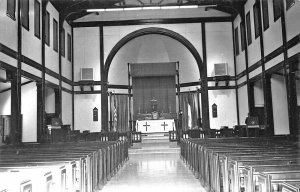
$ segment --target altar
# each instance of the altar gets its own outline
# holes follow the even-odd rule
[[[137,120],[136,123],[136,131],[144,133],[165,132],[167,132],[172,131],[176,129],[175,127],[175,123],[174,119],[159,119],[157,120]]]

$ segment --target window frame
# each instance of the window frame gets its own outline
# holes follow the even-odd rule
[[[286,11],[287,11],[292,7],[295,5],[295,0],[286,0]]]
[[[238,25],[234,30],[235,44],[235,56],[238,56],[240,52],[239,48],[239,44],[238,29]]]
[[[253,6],[253,11],[254,27],[255,35],[255,39],[259,37],[261,34],[261,24],[259,15],[260,13],[259,5],[260,5],[257,1]]]
[[[245,49],[245,45],[246,47],[245,42],[245,27],[241,21],[240,25],[240,29],[241,43],[241,50],[244,51]]]
[[[16,9],[16,0],[7,0],[6,13],[7,16],[11,18],[11,19],[15,21],[16,19],[15,15]],[[12,6],[9,6],[10,5]]]
[[[46,45],[50,46],[50,14],[47,10],[45,16],[45,35],[44,33],[45,43]]]
[[[22,0],[20,1],[21,17],[21,22],[23,27],[29,31],[30,22],[29,17],[29,0]]]
[[[247,34],[247,41],[248,47],[252,42],[252,37],[251,26],[251,22],[250,11],[248,11],[248,13],[246,15],[246,20]]]
[[[40,39],[40,34],[41,30],[40,25],[41,19],[40,15],[41,17],[40,2],[37,0],[35,0],[34,3],[34,35],[38,38]]]
[[[58,39],[59,38],[58,35],[59,33],[58,32],[59,28],[58,30],[58,23],[54,17],[53,20],[53,50],[56,52],[58,52],[58,42],[59,44]]]
[[[263,25],[264,31],[268,29],[269,27],[269,17],[268,4],[268,0],[262,0],[262,5],[263,21]]]
[[[65,30],[66,29],[62,28],[60,42],[60,52],[61,56],[65,57]]]
[[[274,22],[276,22],[281,16],[282,3],[280,3],[280,0],[274,0],[272,1],[273,3],[273,8]],[[278,3],[275,3],[276,2]]]
[[[67,57],[68,61],[70,61],[71,63],[72,59],[72,53],[71,49],[72,47],[72,43],[71,34],[67,33]]]

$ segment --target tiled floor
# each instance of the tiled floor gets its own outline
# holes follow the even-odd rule
[[[179,154],[180,150],[176,145],[159,141],[161,142],[152,145],[148,143],[147,145],[130,149],[129,159],[126,163],[112,179],[106,184],[102,190],[104,192],[114,192],[118,191],[127,192],[195,192],[205,192],[205,190],[187,167],[180,158]]]

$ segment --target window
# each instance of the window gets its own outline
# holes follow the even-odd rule
[[[7,0],[7,16],[8,16],[14,20],[15,20],[15,14],[16,4],[16,0]]]
[[[72,51],[71,47],[72,49],[71,44],[71,36],[69,33],[67,36],[67,50],[68,48],[67,53],[67,57],[70,62],[71,60],[72,52],[71,49]]]
[[[249,46],[252,42],[251,26],[251,24],[250,11],[246,14],[246,18],[247,32],[247,40]]]
[[[36,37],[40,38],[40,3],[36,0],[35,0],[34,5],[34,33]]]
[[[49,47],[50,45],[50,15],[48,11],[46,11],[45,20],[45,42]]]
[[[261,32],[261,24],[259,14],[260,14],[259,3],[255,3],[253,7],[254,20],[255,38],[256,38],[262,34],[260,34]]]
[[[65,57],[65,31],[63,28],[61,34],[60,49],[61,47],[60,51],[62,56]]]
[[[262,0],[262,6],[263,20],[263,24],[264,30],[268,29],[269,27],[269,20],[268,5],[268,0]]]
[[[290,9],[295,3],[295,0],[286,0],[286,10]]]
[[[240,27],[241,41],[241,48],[243,52],[245,49],[245,28],[243,23],[240,23]]]
[[[235,38],[235,50],[236,56],[239,55],[239,44],[238,31],[238,27],[235,28],[235,34],[234,32]]]
[[[273,7],[274,17],[274,21],[277,21],[281,16],[281,10],[282,6],[281,8],[282,5],[280,1],[282,0],[273,0]]]
[[[54,18],[53,20],[53,47],[54,51],[58,52],[58,23]]]
[[[29,30],[29,0],[22,0],[20,1],[21,5],[21,20],[22,24],[25,29]]]

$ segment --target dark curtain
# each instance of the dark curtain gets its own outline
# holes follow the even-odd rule
[[[180,99],[181,109],[183,113],[182,116],[182,128],[183,130],[194,129],[200,127],[199,122],[199,117],[198,110],[199,112],[198,105],[198,93],[194,92],[190,92],[186,93],[181,93],[179,99]],[[189,121],[189,117],[190,119],[190,124]],[[190,117],[189,116],[190,113]]]
[[[113,95],[109,98],[111,98],[110,102],[111,109],[110,109],[112,117],[111,118],[112,124],[111,131],[118,132],[125,132],[129,131],[129,125],[128,118],[129,120],[128,109],[128,95]]]
[[[151,113],[153,110],[151,101],[153,98],[158,101],[155,110],[159,112],[176,113],[176,97],[175,80],[175,76],[164,76],[162,77],[139,77],[133,78],[133,102],[134,114],[141,113]]]
[[[130,69],[132,78],[133,100],[133,116],[136,117],[136,114],[141,114],[150,113],[155,110],[160,113],[176,113],[176,62],[170,62],[168,63],[140,63],[130,64]],[[153,110],[153,108],[151,100],[156,100],[156,106]]]

